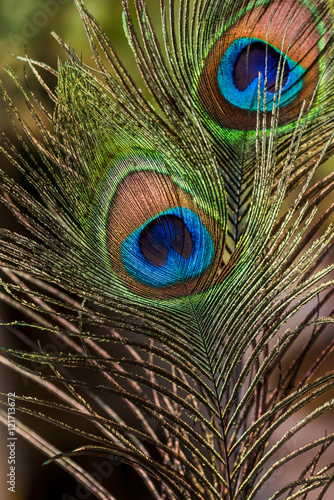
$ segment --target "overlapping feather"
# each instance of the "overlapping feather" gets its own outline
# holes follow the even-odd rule
[[[27,162],[8,142],[3,149],[38,194],[30,194],[2,172],[3,201],[30,232],[29,237],[2,230],[0,245],[5,302],[21,311],[36,330],[34,353],[3,347],[4,361],[9,355],[16,370],[27,372],[30,379],[52,392],[63,403],[34,398],[34,408],[27,411],[47,420],[48,406],[90,421],[91,432],[53,417],[56,426],[81,434],[82,442],[76,450],[67,450],[57,458],[70,465],[68,457],[84,453],[116,458],[137,468],[153,499],[258,499],[267,479],[305,451],[313,450],[313,458],[297,478],[274,491],[271,498],[302,498],[314,488],[325,494],[333,480],[333,462],[318,470],[316,464],[334,438],[334,434],[325,434],[279,460],[276,453],[300,430],[334,407],[331,398],[311,410],[308,403],[333,389],[334,372],[316,376],[317,369],[332,352],[333,342],[326,346],[317,361],[303,372],[302,363],[333,317],[318,313],[333,297],[332,266],[320,266],[333,247],[333,229],[326,226],[334,205],[317,215],[317,208],[333,189],[334,174],[314,183],[314,172],[332,150],[333,109],[332,28],[330,15],[324,2],[291,2],[290,22],[309,13],[305,22],[295,30],[319,33],[317,63],[320,79],[311,74],[312,89],[305,102],[301,100],[287,123],[281,123],[285,108],[279,104],[284,83],[277,78],[275,104],[267,113],[265,104],[252,114],[253,126],[231,128],[230,121],[214,125],[205,104],[201,75],[213,46],[240,19],[259,24],[268,18],[277,23],[272,7],[285,12],[284,2],[261,2],[160,1],[164,45],[160,44],[143,0],[134,0],[139,35],[130,12],[131,2],[123,1],[125,31],[154,104],[146,98],[117,57],[105,34],[80,1],[75,2],[85,25],[98,71],[90,70],[62,43],[69,59],[58,64],[56,93],[45,85],[38,71],[40,64],[26,60],[56,105],[51,130],[44,126],[28,96],[27,102],[43,136],[40,141],[23,121],[3,89],[6,103],[36,151]],[[108,395],[120,397],[141,427],[129,422],[109,405]],[[273,442],[269,440],[295,413],[306,408],[306,417]],[[47,354],[43,348],[43,335],[61,344],[63,353]],[[287,359],[294,342],[307,336],[302,350],[291,362]],[[106,498],[105,491],[86,485],[99,498]],[[285,325],[301,311],[303,320]],[[282,33],[288,33],[289,22],[283,17]],[[11,331],[31,344],[12,324]],[[31,360],[41,368],[28,372]],[[258,102],[265,98],[259,82]],[[279,379],[270,391],[275,375]]]

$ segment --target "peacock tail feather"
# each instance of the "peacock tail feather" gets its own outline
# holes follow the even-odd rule
[[[334,206],[330,199],[334,184],[334,173],[317,177],[320,165],[333,153],[334,95],[333,12],[325,1],[296,0],[216,1],[208,0],[160,0],[161,26],[156,26],[145,0],[123,0],[123,28],[145,85],[139,86],[118,57],[104,31],[79,0],[74,0],[87,32],[95,67],[87,67],[70,47],[54,35],[67,56],[54,70],[25,56],[24,60],[53,103],[52,113],[8,70],[24,97],[39,132],[27,125],[2,84],[2,94],[25,153],[19,152],[4,135],[2,150],[25,179],[25,188],[1,170],[1,200],[23,226],[21,233],[0,229],[1,300],[19,314],[21,319],[3,324],[24,346],[2,345],[0,361],[49,392],[47,398],[16,395],[22,411],[80,436],[77,448],[61,451],[19,422],[16,430],[75,477],[97,498],[114,500],[113,494],[73,460],[82,454],[114,459],[134,467],[146,487],[146,499],[304,499],[315,490],[319,499],[330,493],[334,477],[330,449],[334,433],[321,427],[321,433],[289,452],[283,447],[324,415],[333,413],[334,370],[319,371],[333,355],[334,340],[327,336],[332,325],[333,267],[331,262],[334,234],[330,221]],[[272,491],[266,489],[279,469],[285,473],[301,457],[301,470]],[[58,81],[54,89],[42,78],[45,71]],[[311,353],[322,340],[324,345],[315,362]],[[1,411],[0,419],[6,423],[6,409]],[[51,338],[56,348],[47,353]]]

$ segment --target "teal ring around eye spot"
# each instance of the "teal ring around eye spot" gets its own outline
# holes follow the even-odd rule
[[[258,96],[259,78],[257,77],[242,91],[237,88],[234,81],[233,74],[235,65],[242,50],[248,46],[253,42],[261,42],[265,45],[269,45],[264,41],[259,39],[241,38],[234,41],[226,51],[220,62],[217,76],[219,88],[224,98],[233,105],[239,108],[252,111],[258,110]],[[289,73],[285,84],[282,89],[279,104],[281,108],[295,99],[301,90],[303,85],[303,77],[305,70],[298,64],[275,48],[270,45],[277,53],[282,56],[282,64],[285,63],[289,68]],[[266,90],[266,102],[265,109],[268,113],[273,110],[275,93],[270,92]],[[261,95],[260,112],[264,111],[263,95],[265,90],[264,83],[264,75],[261,75],[260,90]]]
[[[212,261],[214,256],[214,245],[211,236],[203,224],[199,216],[189,209],[182,207],[176,207],[168,210],[161,213],[156,217],[148,221],[128,236],[121,245],[121,255],[123,264],[131,276],[141,283],[154,287],[161,287],[170,286],[199,276],[208,268]],[[140,235],[147,225],[151,221],[165,215],[175,215],[182,219],[191,236],[192,242],[192,251],[189,258],[185,258],[171,248],[168,249],[166,261],[163,266],[155,266],[144,257],[140,249]]]

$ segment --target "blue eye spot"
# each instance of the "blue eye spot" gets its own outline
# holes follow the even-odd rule
[[[167,214],[158,217],[145,226],[140,235],[139,240],[139,247],[144,258],[153,265],[159,267],[165,265],[169,251],[173,250],[185,259],[189,259],[192,253],[192,239],[189,231],[182,218],[172,214]]]
[[[267,69],[266,80],[266,111],[272,111],[276,87],[276,80],[278,75],[278,80],[282,87],[280,101],[280,108],[294,100],[302,88],[305,70],[301,66],[272,46],[258,39],[240,38],[230,45],[221,60],[217,74],[219,88],[224,98],[232,104],[239,108],[251,111],[257,110],[258,104],[259,71],[261,74],[260,89],[262,97],[265,91],[265,74]],[[263,96],[260,103],[260,110],[263,111]]]
[[[149,286],[158,287],[168,286],[200,276],[209,267],[214,255],[214,247],[212,239],[198,215],[191,210],[186,208],[177,207],[163,212],[133,232],[126,238],[121,246],[121,255],[123,263],[130,275],[140,282]]]
[[[257,78],[260,71],[262,75],[264,75],[267,67],[267,84],[268,92],[275,93],[275,85],[281,56],[279,52],[261,42],[253,42],[248,46],[243,48],[240,52],[235,63],[233,73],[233,77],[235,85],[240,91],[246,90],[253,80]],[[285,63],[282,85],[284,89],[290,70],[289,65]]]

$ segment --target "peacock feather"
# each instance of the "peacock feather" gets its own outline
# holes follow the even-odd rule
[[[44,396],[15,394],[20,410],[77,436],[76,445],[59,451],[53,442],[18,420],[16,431],[71,474],[99,499],[121,499],[110,484],[103,484],[75,459],[83,454],[132,466],[144,484],[144,498],[213,500],[296,499],[333,497],[333,430],[322,417],[333,414],[334,371],[325,365],[333,359],[333,264],[329,262],[333,249],[332,211],[333,172],[325,175],[321,165],[333,152],[334,99],[334,28],[330,5],[323,0],[258,0],[252,1],[160,0],[160,23],[145,0],[122,0],[124,30],[142,79],[139,85],[118,57],[108,37],[80,0],[74,0],[89,39],[95,67],[88,67],[71,47],[54,35],[67,57],[58,60],[57,71],[26,56],[22,58],[53,104],[52,112],[8,70],[24,97],[38,130],[26,123],[2,84],[3,97],[22,147],[23,153],[4,136],[2,150],[25,180],[23,185],[1,171],[1,200],[21,223],[22,231],[0,230],[1,300],[16,312],[16,320],[1,323],[19,344],[3,342],[0,361],[44,391]],[[279,470],[286,478],[280,485],[271,482]],[[297,444],[297,436],[306,429],[307,440]],[[7,408],[2,409],[0,417],[7,424]],[[6,390],[2,393],[2,404],[8,404]]]

